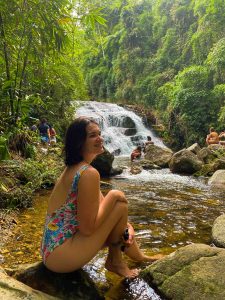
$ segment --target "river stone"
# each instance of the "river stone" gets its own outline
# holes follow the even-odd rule
[[[0,267],[0,299],[5,300],[53,300],[60,299],[60,298],[52,296],[49,295],[40,291],[34,289],[17,280],[10,276]]]
[[[225,300],[225,274],[224,270],[225,260],[225,249],[222,249],[202,244],[193,244],[181,248],[164,258],[154,263],[141,272],[140,276],[144,278],[149,284],[156,287],[163,295],[166,299],[179,300]]]
[[[136,134],[137,133],[137,129],[135,128],[127,128],[126,130],[125,128],[124,135],[128,136],[132,136]]]
[[[88,273],[81,269],[70,273],[56,273],[49,270],[41,263],[37,263],[29,265],[21,265],[15,270],[11,271],[11,275],[16,279],[20,281],[34,289],[44,292],[49,295],[56,297],[60,299],[71,300],[84,300],[103,299],[100,295],[93,281],[89,276]]]
[[[198,171],[202,168],[203,162],[192,152],[186,149],[182,149],[174,154],[171,159],[169,165],[170,170],[174,173],[192,174]]]
[[[194,144],[187,148],[187,150],[188,150],[194,153],[194,154],[198,154],[198,153],[201,149],[198,143],[194,143]]]
[[[212,229],[212,239],[214,244],[219,247],[225,248],[225,213],[217,218],[216,219],[213,224]]]
[[[148,144],[150,145],[147,145],[145,154],[144,158],[152,163],[157,165],[163,168],[164,167],[168,167],[169,162],[173,154],[172,150],[158,146],[157,146],[153,144]]]
[[[135,122],[133,121],[131,117],[127,116],[122,116],[120,121],[119,125],[124,128],[136,128]]]
[[[225,159],[223,158],[219,159],[216,159],[213,163],[214,172],[215,171],[220,169],[224,169],[225,171]]]
[[[202,148],[197,154],[198,158],[204,162],[205,163],[209,163],[214,160],[217,156],[210,148],[206,147]]]
[[[225,188],[225,169],[223,170],[217,170],[209,180],[209,182],[208,182],[210,185],[217,186],[221,188]]]
[[[162,169],[157,165],[148,160],[142,159],[138,160],[137,160],[134,162],[132,163],[135,164],[137,166],[141,167],[145,170],[158,169]]]
[[[107,177],[111,175],[112,171],[112,164],[114,159],[114,155],[112,155],[109,151],[105,149],[105,151],[101,154],[96,157],[91,164],[93,167],[97,169],[101,176],[105,176]]]

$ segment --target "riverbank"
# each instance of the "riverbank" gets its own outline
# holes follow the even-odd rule
[[[4,246],[13,236],[18,222],[17,219],[24,209],[32,207],[34,198],[37,192],[41,190],[51,188],[54,184],[63,167],[63,161],[61,157],[61,148],[49,148],[47,152],[45,148],[37,147],[36,157],[32,159],[25,159],[15,153],[11,153],[11,160],[5,160],[0,163],[0,226],[1,237],[0,244],[0,264],[4,262],[4,257],[5,253]]]

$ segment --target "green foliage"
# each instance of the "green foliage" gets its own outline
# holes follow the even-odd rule
[[[4,127],[0,120],[0,130],[4,129],[4,133],[17,125],[18,119],[24,126],[29,124],[29,116],[37,118],[44,116],[56,127],[58,133],[63,133],[63,129],[73,116],[75,112],[71,113],[71,104],[74,99],[83,99],[87,97],[87,92],[82,69],[84,51],[88,48],[88,44],[85,38],[85,31],[93,31],[97,23],[104,26],[105,20],[103,16],[101,7],[97,7],[85,1],[68,0],[44,1],[40,0],[34,1],[29,0],[25,1],[14,0],[12,1],[1,1],[0,22],[0,97],[0,109],[4,119]]]
[[[225,38],[221,39],[212,47],[212,48],[208,55],[206,62],[214,72],[214,81],[216,84],[219,83],[224,83],[225,81]]]
[[[197,141],[203,145],[208,128],[212,125],[219,129],[224,119],[224,99],[221,93],[213,87],[225,84],[224,62],[225,58],[224,43],[225,2],[221,0],[216,1],[212,0],[160,0],[154,1],[146,0],[135,3],[131,1],[121,1],[117,6],[117,15],[113,15],[115,7],[107,0],[108,6],[104,10],[106,18],[110,26],[105,28],[102,35],[102,45],[104,45],[104,55],[100,55],[102,49],[88,56],[89,61],[86,78],[91,91],[95,98],[100,99],[106,97],[114,101],[123,101],[142,104],[157,110],[160,117],[165,123],[168,133],[173,139],[172,143],[178,148],[185,146]]]
[[[5,136],[0,136],[0,161],[4,160],[8,160],[10,157],[7,144],[7,138],[3,137]]]

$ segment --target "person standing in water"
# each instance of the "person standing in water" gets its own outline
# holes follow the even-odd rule
[[[139,271],[136,269],[130,269],[123,260],[122,249],[127,256],[136,261],[147,261],[151,262],[157,259],[157,255],[152,257],[144,255],[139,248],[135,239],[133,227],[128,222],[128,203],[124,193],[118,190],[112,190],[104,197],[100,190],[100,176],[97,170],[90,165],[92,161],[95,157],[103,152],[103,139],[98,125],[94,120],[85,117],[81,117],[76,119],[69,127],[66,134],[65,143],[65,168],[57,182],[49,199],[41,249],[43,261],[47,268],[55,272],[65,273],[74,271],[82,267],[86,264],[104,247],[108,247],[108,253],[105,265],[106,269],[122,276],[129,277],[133,277],[137,276]]]

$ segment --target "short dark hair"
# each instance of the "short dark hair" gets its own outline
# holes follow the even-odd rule
[[[64,149],[65,157],[65,162],[66,166],[71,166],[80,162],[83,160],[81,153],[82,148],[85,142],[87,136],[87,132],[86,129],[89,124],[92,123],[98,124],[95,120],[87,117],[79,117],[74,120],[69,126],[66,133],[65,140],[65,145]]]
[[[138,145],[136,149],[141,151],[142,149],[142,148],[139,144],[139,147]]]
[[[151,141],[151,136],[147,136],[147,140],[150,141]]]

